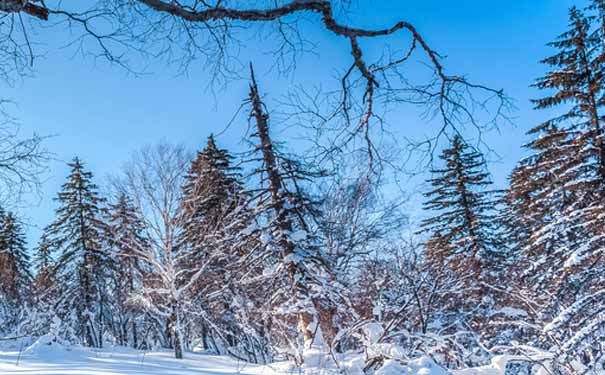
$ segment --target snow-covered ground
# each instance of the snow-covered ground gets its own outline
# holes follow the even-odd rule
[[[153,351],[140,351],[122,347],[112,347],[101,349],[93,349],[78,347],[65,347],[41,338],[32,344],[13,342],[7,343],[0,342],[0,375],[168,375],[229,375],[233,374],[252,375],[274,375],[301,374],[301,369],[287,363],[279,363],[268,366],[253,365],[225,356],[217,356],[200,353],[186,353],[185,359],[175,360],[172,352],[167,350]],[[397,361],[387,361],[382,368],[377,371],[375,375],[503,375],[507,360],[513,357],[498,356],[494,358],[491,365],[476,368],[450,372],[441,367],[427,357],[420,358],[403,365]],[[306,357],[305,375],[325,375],[340,374],[357,375],[362,374],[363,359],[360,355],[349,358],[343,358],[337,369],[319,353]]]
[[[186,353],[186,358],[182,360],[173,359],[173,353],[169,351],[138,351],[121,347],[117,348],[107,348],[100,350],[92,350],[84,348],[65,348],[58,345],[35,344],[19,352],[18,348],[0,348],[0,375],[24,375],[28,374],[53,375],[144,375],[221,375],[228,374],[269,375],[275,372],[271,368],[250,365],[227,357],[206,355],[198,353]]]

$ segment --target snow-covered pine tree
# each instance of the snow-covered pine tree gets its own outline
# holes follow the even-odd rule
[[[568,213],[576,211],[574,222],[591,220],[590,206],[597,200],[605,185],[605,149],[602,142],[603,134],[603,120],[599,113],[603,103],[603,91],[602,84],[604,63],[600,57],[598,33],[590,33],[590,19],[574,6],[569,13],[570,22],[569,29],[549,45],[559,50],[556,54],[543,60],[552,70],[543,77],[538,79],[534,86],[542,90],[548,90],[549,95],[534,101],[537,110],[562,106],[564,113],[533,128],[529,133],[540,133],[539,138],[531,145],[553,154],[557,162],[552,168],[557,168],[554,175],[565,191],[560,208]],[[573,242],[576,235],[570,234],[567,239]]]
[[[491,183],[483,156],[463,141],[457,134],[452,141],[451,147],[444,150],[440,156],[444,163],[444,169],[432,169],[433,178],[429,180],[432,190],[424,194],[429,199],[423,206],[435,214],[421,222],[421,229],[431,234],[433,243],[427,256],[430,262],[450,268],[465,278],[474,288],[485,289],[479,284],[492,282],[501,256],[501,245],[497,233],[497,216],[494,210],[497,205],[496,191],[487,189]]]
[[[51,242],[48,237],[47,229],[45,229],[39,241],[38,245],[34,250],[33,264],[36,270],[34,281],[34,295],[36,307],[51,301],[53,299],[51,295],[55,285],[54,275],[55,261],[53,257],[54,250]]]
[[[590,32],[590,19],[575,7],[571,7],[569,15],[570,22],[568,31],[563,33],[553,42],[548,44],[559,52],[541,61],[553,69],[544,76],[538,79],[534,86],[541,90],[548,90],[549,95],[534,101],[536,109],[545,109],[564,105],[564,113],[538,126],[535,130],[548,130],[554,126],[561,125],[568,129],[572,137],[583,146],[575,158],[577,164],[573,171],[584,178],[576,183],[583,185],[588,184],[595,180],[601,184],[605,178],[605,149],[602,142],[603,120],[599,114],[599,109],[603,104],[603,62],[600,57],[599,41],[598,34]]]
[[[541,278],[558,273],[549,270],[555,257],[541,257],[552,253],[557,248],[569,248],[576,237],[570,230],[578,220],[579,215],[588,218],[586,209],[594,199],[594,194],[602,189],[605,157],[602,151],[602,119],[598,113],[603,101],[601,84],[603,64],[598,56],[598,34],[590,32],[589,20],[576,8],[571,8],[569,30],[558,37],[551,45],[559,50],[556,54],[541,61],[553,68],[547,75],[537,80],[535,87],[549,91],[550,95],[534,101],[537,109],[549,108],[563,105],[564,113],[533,128],[528,133],[536,138],[525,146],[532,151],[532,155],[522,161],[511,176],[511,186],[507,199],[509,208],[513,210],[511,229],[526,231],[526,235],[514,235],[517,247],[523,248],[536,262],[536,276]],[[573,211],[577,212],[574,219],[568,214]]]
[[[541,292],[547,290],[552,293],[556,288],[553,278],[559,274],[556,269],[558,265],[557,254],[562,249],[566,249],[573,233],[569,233],[572,226],[565,213],[574,200],[570,182],[575,177],[572,172],[575,157],[580,151],[577,143],[573,142],[573,138],[570,130],[549,122],[531,129],[528,133],[537,137],[524,146],[533,153],[517,165],[510,177],[510,185],[504,198],[505,208],[503,218],[505,236],[509,242],[510,256],[514,265],[510,271],[518,276],[517,285],[524,284],[537,292],[532,299],[543,299],[548,295]],[[550,302],[543,305],[549,306]]]
[[[15,313],[29,301],[31,296],[31,285],[33,278],[31,271],[30,257],[26,245],[25,235],[22,226],[12,212],[8,212],[1,216],[0,239],[0,299],[13,308]]]
[[[32,308],[26,320],[24,328],[32,335],[43,335],[49,333],[52,322],[56,317],[53,306],[57,299],[58,292],[55,269],[56,263],[54,257],[56,250],[48,237],[48,230],[45,228],[38,243],[38,245],[33,251],[33,265],[36,271],[34,276],[32,293],[33,297]]]
[[[102,347],[109,300],[107,293],[110,260],[102,242],[101,204],[102,200],[92,179],[92,173],[84,169],[84,164],[77,158],[67,165],[72,169],[56,200],[60,205],[56,210],[56,219],[48,228],[49,239],[57,248],[60,253],[55,269],[57,283],[57,300],[55,304],[56,313],[67,327],[65,331],[73,331],[80,342],[88,346]]]
[[[116,202],[108,206],[108,214],[106,230],[106,240],[113,262],[112,276],[113,284],[112,288],[114,333],[121,345],[130,345],[137,349],[139,342],[139,329],[137,323],[142,313],[130,302],[130,298],[142,287],[141,261],[137,255],[145,248],[149,247],[150,245],[145,233],[145,226],[130,198],[122,192],[117,198]]]
[[[529,145],[534,154],[522,162],[515,172],[509,196],[509,207],[513,212],[507,216],[514,219],[509,226],[522,228],[516,237],[517,245],[526,264],[530,265],[528,274],[535,295],[545,299],[544,320],[557,316],[547,327],[549,334],[544,337],[556,338],[555,343],[563,343],[557,356],[563,364],[574,356],[581,358],[586,366],[595,366],[602,356],[602,352],[593,344],[602,339],[602,324],[590,317],[597,316],[581,301],[590,300],[604,283],[605,267],[603,256],[605,245],[605,233],[602,223],[605,212],[603,201],[605,189],[605,154],[603,142],[603,118],[600,113],[603,105],[603,17],[588,17],[575,7],[569,10],[570,28],[549,45],[559,50],[556,54],[542,61],[553,69],[538,80],[535,86],[549,91],[549,95],[535,101],[537,109],[557,107],[563,110],[562,114],[539,125],[530,132],[538,135]],[[591,29],[591,19],[600,21],[595,29]],[[595,1],[592,8],[600,11],[599,1]]]
[[[565,165],[565,152],[556,152],[557,148],[550,149],[549,143],[557,144],[561,151],[574,148],[567,141],[566,131],[553,127],[525,146],[533,151],[533,155],[522,160],[513,170],[509,177],[509,185],[502,200],[503,206],[501,211],[502,237],[506,243],[506,283],[501,286],[508,291],[504,297],[508,306],[518,311],[524,311],[525,315],[508,325],[508,332],[501,332],[500,337],[505,341],[504,346],[514,340],[518,342],[531,342],[538,346],[543,336],[541,331],[544,308],[549,302],[549,293],[542,293],[550,283],[550,277],[544,277],[548,268],[548,262],[535,262],[541,253],[543,259],[551,259],[549,254],[564,240],[564,236],[553,236],[548,241],[534,242],[534,236],[545,222],[556,216],[558,211],[562,208],[565,191],[563,182],[556,177],[557,170]],[[542,272],[535,271],[542,268]]]
[[[328,256],[318,247],[313,235],[311,226],[312,218],[318,215],[316,202],[305,193],[301,184],[306,180],[320,176],[302,167],[300,163],[278,154],[269,132],[269,116],[265,111],[252,71],[249,99],[252,108],[251,117],[255,123],[256,131],[254,135],[258,140],[255,151],[259,156],[260,166],[256,172],[267,184],[257,191],[259,212],[267,216],[265,225],[262,229],[264,245],[259,259],[263,260],[267,269],[265,276],[272,277],[273,289],[271,297],[271,307],[277,315],[281,315],[291,322],[295,319],[298,330],[295,340],[302,344],[302,348],[307,348],[315,343],[319,345],[330,345],[335,335],[333,320],[336,308],[340,303],[336,282],[330,274],[331,262]]]
[[[248,320],[245,323],[238,321],[234,301],[245,301],[246,305],[254,304],[249,295],[251,284],[246,285],[239,280],[242,272],[240,258],[254,247],[254,236],[243,235],[243,229],[249,225],[252,219],[252,213],[246,206],[250,196],[245,193],[238,168],[232,166],[233,158],[227,150],[218,148],[212,134],[208,139],[206,145],[193,161],[185,178],[179,222],[183,227],[179,249],[188,268],[184,270],[184,280],[195,276],[196,280],[189,292],[193,305],[201,306],[203,311],[202,318],[195,321],[205,349],[212,349],[220,351],[220,347],[225,347],[233,354],[234,346],[248,346],[243,350],[256,357],[258,353],[247,345],[251,340],[258,341],[248,334],[255,331],[254,323]],[[261,295],[257,289],[252,294]],[[202,275],[195,275],[202,270]]]
[[[232,167],[231,163],[233,158],[226,149],[219,149],[216,145],[213,135],[208,137],[207,143],[203,150],[199,152],[193,161],[185,178],[183,189],[181,216],[180,220],[183,227],[182,241],[188,246],[202,250],[205,246],[205,236],[217,230],[220,225],[220,220],[236,207],[243,190],[240,180],[241,178],[237,168]]]
[[[457,291],[459,298],[453,298],[451,293],[443,303],[448,305],[450,320],[442,322],[447,329],[469,329],[478,333],[486,330],[485,326],[489,321],[488,317],[495,312],[497,306],[494,295],[503,271],[503,247],[499,237],[499,223],[496,209],[498,201],[497,191],[488,189],[491,184],[483,156],[464,141],[459,135],[453,137],[450,148],[444,149],[440,157],[444,165],[441,169],[432,169],[433,177],[428,181],[432,189],[424,195],[428,198],[423,207],[433,214],[421,222],[421,230],[429,235],[425,248],[427,260],[435,273],[454,274],[464,287]],[[470,341],[468,345],[476,345]]]

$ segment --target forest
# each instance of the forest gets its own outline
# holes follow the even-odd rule
[[[237,1],[102,0],[81,3],[65,1],[0,0],[0,73],[6,84],[27,77],[39,58],[28,20],[49,26],[42,31],[58,34],[63,26],[75,30],[75,47],[119,69],[134,73],[137,59],[163,58],[179,66],[199,61],[210,70],[217,98],[235,78],[246,83],[247,91],[232,122],[244,145],[235,151],[223,146],[220,135],[209,133],[198,150],[165,140],[134,151],[129,161],[107,178],[97,175],[86,160],[76,155],[68,164],[60,189],[53,195],[54,212],[36,243],[28,243],[27,207],[15,203],[42,185],[53,151],[46,146],[47,136],[25,137],[14,129],[9,98],[0,98],[0,374],[16,372],[44,350],[50,361],[30,374],[92,374],[101,372],[61,372],[51,368],[79,353],[167,353],[175,360],[163,370],[122,368],[123,374],[215,374],[214,372],[183,372],[178,363],[193,359],[204,363],[204,357],[249,364],[259,374],[584,375],[605,373],[605,0],[591,0],[568,9],[568,21],[547,46],[552,54],[541,57],[542,75],[526,83],[542,95],[531,101],[542,121],[522,126],[530,141],[520,145],[524,157],[509,171],[504,189],[492,181],[491,147],[479,135],[507,126],[513,116],[512,100],[504,90],[449,73],[447,61],[412,23],[400,21],[383,29],[360,28],[343,16],[353,6],[349,1],[297,0],[241,3]],[[310,86],[287,96],[280,104],[271,99],[255,61],[240,62],[232,50],[233,43],[262,43],[267,34],[273,37],[279,48],[267,59],[274,59],[279,75],[297,69],[295,59],[306,51],[312,27],[344,40],[348,65],[339,70],[332,88],[316,93]],[[392,107],[411,106],[421,112],[421,120],[437,124],[423,141],[411,145],[424,171],[420,176],[422,220],[414,224],[404,206],[410,197],[392,183],[403,172],[397,166],[402,154],[386,149],[379,140],[389,134],[384,116]],[[369,51],[369,42],[390,47],[394,36],[405,35],[405,49],[388,48],[378,56]],[[276,129],[300,127],[304,142]],[[425,75],[408,70],[412,60],[421,60]],[[258,41],[248,42],[247,35],[257,34]]]

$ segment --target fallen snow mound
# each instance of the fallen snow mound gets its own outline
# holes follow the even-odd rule
[[[421,358],[411,361],[407,364],[403,364],[399,361],[388,360],[385,363],[376,373],[376,375],[451,375],[450,372],[436,363],[429,357],[421,357]]]

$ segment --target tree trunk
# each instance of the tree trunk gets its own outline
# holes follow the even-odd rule
[[[133,339],[133,348],[137,349],[138,347],[137,327],[136,323],[133,318],[131,323],[131,327]]]
[[[324,300],[325,301],[319,300],[314,302],[316,309],[319,313],[318,314],[318,322],[323,338],[324,342],[330,349],[338,332],[333,320],[336,314],[337,310],[335,306],[329,302]]]
[[[178,359],[183,359],[182,341],[180,335],[181,337],[180,332],[176,331],[174,333],[174,344],[175,358]]]
[[[277,226],[281,233],[291,233],[293,229],[293,225],[290,219],[284,211],[285,204],[283,190],[283,182],[277,166],[276,157],[270,137],[268,125],[268,116],[264,111],[251,65],[251,71],[252,81],[249,95],[252,106],[252,113],[256,120],[257,133],[260,140],[260,149],[263,157],[263,161],[266,171],[269,184],[269,191],[271,195],[272,207],[275,213],[276,217]],[[304,282],[304,277],[305,271],[294,262],[289,262],[286,267],[291,286],[291,291],[294,297],[300,300],[308,300],[309,292],[307,287]],[[305,311],[298,313],[298,328],[303,337],[306,347],[312,343],[314,334],[311,325],[314,319],[313,315]],[[278,242],[282,252],[281,256],[284,260],[289,257],[295,252],[295,245],[286,237],[281,237]]]
[[[303,312],[298,314],[298,327],[301,332],[303,336],[304,344],[304,348],[309,348],[312,346],[314,339],[314,333],[312,329],[313,315],[305,312]]]
[[[206,324],[202,322],[201,324],[202,336],[202,342],[203,348],[205,351],[210,349],[210,347],[208,341],[208,330]]]
[[[172,312],[169,318],[170,323],[169,325],[169,329],[173,339],[173,345],[176,359],[182,359],[183,357],[182,339],[181,334],[181,330],[180,323],[178,315],[178,304],[175,300],[172,303]]]
[[[104,326],[103,315],[104,317],[103,306],[104,304],[103,297],[100,298],[99,307],[99,321],[98,342],[98,347],[101,348],[103,347],[103,338]]]
[[[166,343],[167,348],[172,349],[174,348],[173,341],[172,324],[172,316],[169,316],[166,320],[166,326],[164,332]]]

